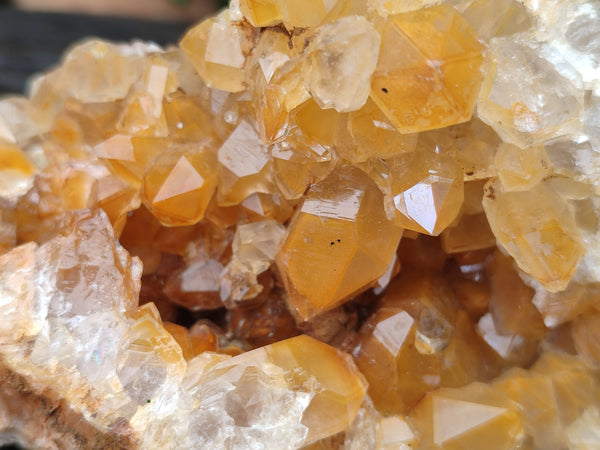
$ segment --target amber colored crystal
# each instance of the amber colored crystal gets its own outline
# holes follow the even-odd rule
[[[228,138],[218,150],[218,169],[219,173],[218,198],[220,206],[229,206],[239,204],[252,193],[275,193],[276,189],[272,181],[270,161],[268,147],[263,145],[257,132],[250,122],[242,120]]]
[[[170,68],[166,60],[157,54],[150,56],[147,60],[139,81],[132,88],[125,100],[116,128],[118,132],[133,135],[163,137],[168,134],[168,127],[163,109],[163,98],[169,95],[177,89],[178,83],[176,75]]]
[[[527,339],[517,334],[507,334],[497,329],[491,313],[487,313],[479,319],[477,326],[477,330],[479,334],[490,348],[502,359],[505,366],[516,366],[527,367],[538,357],[539,351],[539,340],[533,339]]]
[[[524,415],[524,428],[526,435],[531,441],[535,448],[561,448],[564,444],[558,410],[559,406],[556,400],[554,388],[551,378],[541,374],[516,368],[510,370],[493,383],[494,387],[502,391],[509,397],[522,406]]]
[[[218,351],[218,336],[208,324],[198,321],[189,330],[189,338],[191,342],[194,355],[198,355],[204,352]]]
[[[474,383],[457,389],[443,388],[430,393],[425,398],[415,409],[410,416],[420,434],[419,448],[428,449],[440,448],[451,449],[467,448],[472,449],[487,449],[491,447],[506,450],[519,447],[523,438],[524,419],[520,406],[500,391],[480,383]]]
[[[77,164],[70,163],[62,165],[52,165],[33,180],[33,185],[26,194],[20,197],[16,205],[17,239],[22,242],[34,241],[41,242],[47,241],[57,232],[60,225],[60,215],[65,212],[83,209],[89,206],[90,198],[98,173],[93,169],[100,169],[101,176],[109,174],[96,165],[86,169]]]
[[[280,9],[278,0],[240,0],[239,6],[241,11],[251,24],[256,27],[264,27],[274,25],[281,22],[283,18]]]
[[[496,325],[501,334],[510,335],[518,335],[528,338],[540,338],[547,332],[541,315],[532,302],[534,291],[522,281],[514,267],[511,259],[496,250],[487,265],[488,276],[490,280],[491,293],[489,309]]]
[[[164,253],[173,255],[186,256],[190,248],[188,242],[197,238],[201,239],[204,224],[200,223],[192,226],[171,227],[161,226],[155,236],[152,242],[152,246]],[[215,238],[215,244],[221,243],[221,239]]]
[[[281,223],[285,223],[292,215],[294,211],[294,206],[298,203],[295,201],[288,201],[279,191],[271,194],[265,193],[254,193],[244,199],[239,205],[239,209],[248,216],[248,221],[257,221],[269,219],[273,219]]]
[[[168,143],[165,139],[153,138],[133,138],[126,134],[117,133],[109,137],[95,145],[94,150],[95,155],[102,159],[114,173],[129,183],[135,186],[140,185],[144,172],[149,164]]]
[[[382,304],[388,306],[395,306],[404,308],[415,320],[416,332],[414,343],[417,350],[422,354],[439,354],[448,346],[454,333],[454,327],[458,312],[454,309],[455,301],[447,283],[435,273],[419,273],[410,269],[403,272],[402,276],[394,283],[389,286]]]
[[[302,145],[295,148],[291,146],[294,142],[292,139],[291,143],[274,144],[271,153],[274,169],[274,176],[276,184],[284,197],[289,200],[296,200],[302,197],[307,188],[312,184],[322,180],[328,176],[338,162],[337,156],[330,150],[326,148],[316,148],[321,152],[321,156],[309,147]]]
[[[441,379],[442,362],[441,353],[447,346],[453,334],[454,316],[451,293],[447,285],[440,283],[440,279],[428,274],[422,275],[413,272],[409,274],[404,274],[389,287],[382,301],[382,305],[366,323],[361,330],[356,352],[357,364],[369,382],[369,393],[379,411],[389,414],[406,413],[412,409],[425,393],[439,386]]]
[[[449,254],[492,248],[496,245],[496,240],[491,230],[486,216],[482,213],[461,215],[459,219],[445,229],[440,235],[444,249]]]
[[[369,383],[369,394],[378,410],[388,414],[407,413],[418,403],[425,393],[438,386],[440,379],[440,361],[438,355],[424,355],[417,351],[414,344],[416,332],[415,318],[399,307],[381,307],[361,330],[360,350],[356,357],[357,365]]]
[[[285,197],[289,199],[296,199],[302,196],[310,185],[319,182],[328,176],[338,162],[338,157],[334,150],[335,140],[335,131],[341,115],[333,110],[321,110],[313,100],[308,100],[293,111],[290,118],[290,132],[286,140],[273,146],[271,152],[274,168],[274,175],[277,185]]]
[[[128,184],[116,176],[108,175],[96,180],[91,189],[88,204],[89,207],[101,208],[105,211],[115,231],[115,235],[119,237],[126,223],[128,213],[139,208],[141,201],[139,191]]]
[[[0,253],[11,248],[16,244],[17,232],[17,217],[14,210],[14,203],[29,190],[34,182],[34,176],[37,171],[36,167],[19,147],[13,144],[5,142],[0,138]]]
[[[328,178],[312,187],[291,222],[286,236],[277,256],[276,261],[289,294],[289,306],[304,320],[332,308],[350,296],[356,294],[375,281],[385,272],[391,263],[402,232],[385,216],[382,206],[382,195],[372,181],[361,170],[348,166],[340,166]],[[352,183],[346,184],[346,179]]]
[[[20,173],[26,176],[34,174],[37,171],[34,165],[17,146],[0,141],[0,167],[2,167],[3,177],[7,177],[10,176],[8,172],[13,171]]]
[[[390,187],[398,226],[415,231],[436,236],[454,220],[460,209],[464,196],[462,171],[460,167],[450,154],[445,154],[430,136],[421,136],[415,152],[388,159]]]
[[[283,23],[288,30],[292,30],[295,28],[314,27],[324,22],[341,16],[347,11],[350,2],[347,0],[332,0],[334,1],[319,0],[313,1],[308,3],[300,0],[276,0],[279,5],[283,19]]]
[[[545,352],[531,368],[532,372],[539,373],[550,378],[552,382],[560,421],[563,425],[568,426],[578,419],[590,405],[597,405],[600,400],[600,392],[593,374],[582,361],[573,356],[556,352]]]
[[[454,387],[460,387],[474,381],[488,382],[500,374],[506,365],[506,361],[497,354],[482,337],[474,324],[465,312],[459,310],[454,326],[454,333],[442,355],[441,386]]]
[[[248,92],[252,97],[255,115],[261,139],[266,142],[276,142],[284,136],[288,126],[289,112],[309,98],[309,94],[300,77],[304,60],[298,55],[302,48],[298,38],[291,37],[275,29],[267,29],[261,35],[257,42],[253,52],[248,59],[245,69],[249,87]]]
[[[4,253],[9,250],[15,247],[17,234],[16,229],[16,218],[11,207],[4,202],[0,200],[0,254]]]
[[[314,441],[334,434],[347,428],[354,418],[361,404],[366,391],[366,383],[349,356],[336,349],[305,335],[278,342],[263,348],[269,361],[285,370],[296,372],[290,382],[297,388],[301,390],[304,383],[310,383],[313,376],[322,387],[315,395],[303,415],[302,423],[308,427],[306,442]]]
[[[166,155],[157,159],[149,171],[144,175],[143,184],[144,201],[149,210],[165,225],[174,226],[192,225],[202,219],[211,198],[217,187],[216,165],[216,159],[212,149],[199,147],[185,152]]]
[[[187,328],[177,324],[169,322],[164,322],[163,326],[168,333],[174,338],[177,343],[181,348],[182,354],[185,360],[190,360],[195,356],[194,351],[193,345],[188,332]]]
[[[299,28],[315,27],[325,21],[334,19],[342,15],[348,10],[349,0],[336,0],[330,1],[318,0],[307,3],[299,0],[240,0],[239,5],[240,9],[244,16],[250,23],[256,27],[265,27],[283,23],[288,30],[292,31]]]
[[[495,163],[498,168],[498,175],[504,187],[507,191],[520,190],[526,190],[531,188],[551,172],[549,159],[543,146],[538,145],[522,149],[515,145],[507,144],[501,144],[495,156]]]
[[[160,223],[156,219],[145,207],[141,207],[131,213],[128,217],[126,225],[120,238],[120,242],[127,247],[151,247],[152,243],[158,234],[161,228]]]
[[[204,141],[214,137],[215,133],[211,126],[211,118],[205,109],[203,99],[199,96],[185,95],[181,93],[175,93],[164,99],[162,107],[168,127],[170,135],[174,138],[189,141]]]
[[[573,275],[578,263],[584,252],[579,232],[566,202],[545,184],[541,183],[529,191],[515,192],[506,192],[500,182],[491,180],[487,185],[483,203],[490,226],[499,242],[515,260],[520,268],[534,277],[550,292],[556,292],[564,289]]]
[[[415,268],[424,272],[433,272],[442,271],[446,263],[448,255],[444,252],[439,238],[433,237],[427,235],[415,233],[414,237],[405,232],[399,246],[398,251],[399,258],[402,265]]]
[[[451,277],[451,284],[457,299],[472,319],[477,319],[487,312],[489,305],[490,291],[487,280],[474,280],[461,276]]]
[[[378,63],[372,78],[371,97],[401,133],[410,133],[440,128],[469,120],[474,108],[482,78],[480,71],[483,60],[483,45],[477,40],[474,30],[451,6],[441,5],[406,13],[389,16],[382,34],[382,43]]]
[[[336,134],[336,148],[342,157],[354,163],[358,163],[374,157],[385,159],[396,156],[401,153],[408,153],[415,149],[418,136],[414,134],[401,134],[388,120],[376,104],[369,98],[362,108],[341,117]]]
[[[219,279],[224,268],[222,264],[217,260],[211,259],[201,259],[190,262],[183,270],[173,273],[169,278],[166,283],[163,291],[170,300],[193,311],[200,310],[209,310],[219,308],[224,306],[219,294]]]
[[[388,449],[398,448],[403,450],[406,448],[415,448],[418,444],[418,439],[409,423],[404,417],[397,415],[393,416],[383,417],[379,420],[377,431],[377,448]]]
[[[224,11],[217,17],[208,19],[190,29],[182,39],[180,45],[200,75],[208,85],[230,92],[238,92],[244,90],[244,66],[247,54],[252,45],[252,30],[244,30],[244,26],[229,22],[228,11]]]
[[[496,246],[496,239],[490,228],[487,218],[483,211],[482,203],[485,180],[477,180],[464,183],[464,200],[458,215],[456,219],[441,233],[441,241],[445,252],[452,254],[467,252],[473,252],[493,248]]]
[[[598,325],[600,321],[600,314],[596,312],[583,315],[577,318],[573,323],[572,331],[574,344],[578,354],[586,361],[587,365],[594,368],[600,366],[600,329]]]

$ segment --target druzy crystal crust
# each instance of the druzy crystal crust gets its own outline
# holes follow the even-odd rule
[[[177,47],[163,49],[149,43],[113,44],[92,39],[70,49],[58,67],[33,79],[28,97],[0,98],[0,443],[17,442],[26,448],[337,449],[594,449],[600,447],[600,54],[598,3],[590,0],[547,1],[511,0],[232,0],[229,8],[189,29]]]

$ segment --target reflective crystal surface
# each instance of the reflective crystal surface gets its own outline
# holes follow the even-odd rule
[[[600,19],[596,0],[367,0],[234,0],[221,12],[191,27],[176,46],[162,47],[149,43],[114,44],[91,38],[70,48],[56,67],[31,79],[28,95],[0,98],[0,445],[16,442],[21,448],[403,450],[416,449],[597,449],[600,443]]]
[[[369,95],[370,87],[370,80],[377,62],[381,38],[378,32],[365,18],[358,16],[349,16],[320,27],[315,37],[311,39],[306,49],[308,62],[306,66],[304,75],[311,93],[321,108],[333,108],[340,112],[347,112],[357,110],[364,105]],[[355,63],[359,58],[361,62],[359,71]]]
[[[420,448],[488,448],[491,444],[494,448],[507,449],[518,447],[523,442],[523,415],[518,405],[500,391],[479,383],[474,383],[458,389],[441,389],[429,394],[415,410],[411,416],[421,434]]]
[[[491,228],[500,243],[515,260],[521,269],[530,274],[551,292],[564,290],[573,275],[584,250],[578,230],[573,218],[573,214],[564,200],[548,185],[541,183],[531,190],[514,192],[506,191],[501,183],[490,181],[486,187],[483,203]]]
[[[385,273],[392,262],[393,254],[403,231],[386,217],[383,208],[383,196],[366,174],[357,168],[341,165],[329,177],[312,187],[292,220],[276,259],[280,271],[289,294],[288,301],[292,310],[305,320],[333,307],[349,297],[363,290]],[[340,189],[345,183],[346,189]]]
[[[507,142],[522,147],[541,143],[550,139],[577,131],[582,107],[582,95],[569,80],[563,77],[552,64],[543,58],[527,45],[511,36],[493,39],[491,43],[496,59],[496,73],[489,94],[478,106],[479,117],[491,126]],[[553,102],[554,98],[560,98],[560,102]]]
[[[407,133],[440,128],[469,120],[474,108],[482,77],[480,71],[483,60],[483,45],[477,40],[474,30],[451,6],[441,5],[387,17],[383,31],[379,62],[372,77],[371,96],[400,132]]]

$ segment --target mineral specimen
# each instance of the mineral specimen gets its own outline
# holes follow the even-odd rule
[[[389,16],[384,25],[380,55],[371,83],[371,96],[398,130],[404,133],[417,132],[439,128],[467,121],[471,117],[483,75],[480,70],[484,58],[483,47],[473,30],[454,8],[445,4],[415,11]]]
[[[33,79],[28,97],[0,98],[0,443],[15,442],[26,448],[389,449],[600,449],[600,73],[599,6],[595,0],[538,1],[528,0],[232,0],[229,8],[191,28],[176,47],[165,49],[147,43],[113,44],[91,39],[72,48],[58,67]]]

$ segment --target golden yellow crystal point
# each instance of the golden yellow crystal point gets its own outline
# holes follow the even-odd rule
[[[500,391],[480,383],[473,383],[462,388],[454,389],[444,388],[428,394],[412,413],[411,417],[421,432],[420,448],[429,449],[441,448],[448,449],[468,448],[473,449],[486,449],[491,447],[506,450],[519,447],[523,440],[523,416],[518,404]]]
[[[255,27],[263,27],[275,25],[282,22],[283,19],[278,0],[240,0],[239,4],[240,10],[248,21]]]
[[[193,225],[202,219],[217,186],[216,161],[216,155],[208,148],[198,148],[189,151],[179,152],[158,158],[144,176],[143,185],[143,194],[145,203],[149,210],[164,224],[170,226],[176,226]]]
[[[334,307],[349,297],[358,293],[376,281],[389,267],[403,231],[386,217],[383,207],[383,196],[364,172],[352,166],[340,166],[329,177],[311,188],[290,224],[288,233],[278,253],[276,261],[287,289],[290,308],[305,320]]]
[[[484,46],[478,41],[474,31],[455,9],[447,5],[441,5],[388,17],[382,33],[382,43],[378,63],[372,78],[371,96],[401,133],[417,132],[439,128],[467,121],[471,118],[483,76],[481,71]]]
[[[230,23],[227,10],[216,17],[208,19],[189,30],[180,42],[180,47],[185,51],[198,73],[208,85],[230,92],[237,92],[245,90],[244,79],[244,67],[247,55],[252,45],[250,36],[246,34],[242,25]]]
[[[487,183],[483,204],[492,230],[500,243],[515,260],[521,269],[532,276],[551,292],[564,290],[573,275],[584,252],[580,234],[569,206],[551,187],[544,183],[539,183],[531,190],[514,192],[506,191],[500,182],[492,180]]]
[[[306,389],[315,379],[319,385],[311,402],[306,409],[303,416],[302,423],[308,427],[307,443],[316,441],[325,437],[333,435],[348,428],[356,415],[366,393],[366,383],[350,357],[342,352],[305,335],[265,346],[265,352],[272,363],[290,372],[292,385],[297,389]]]

